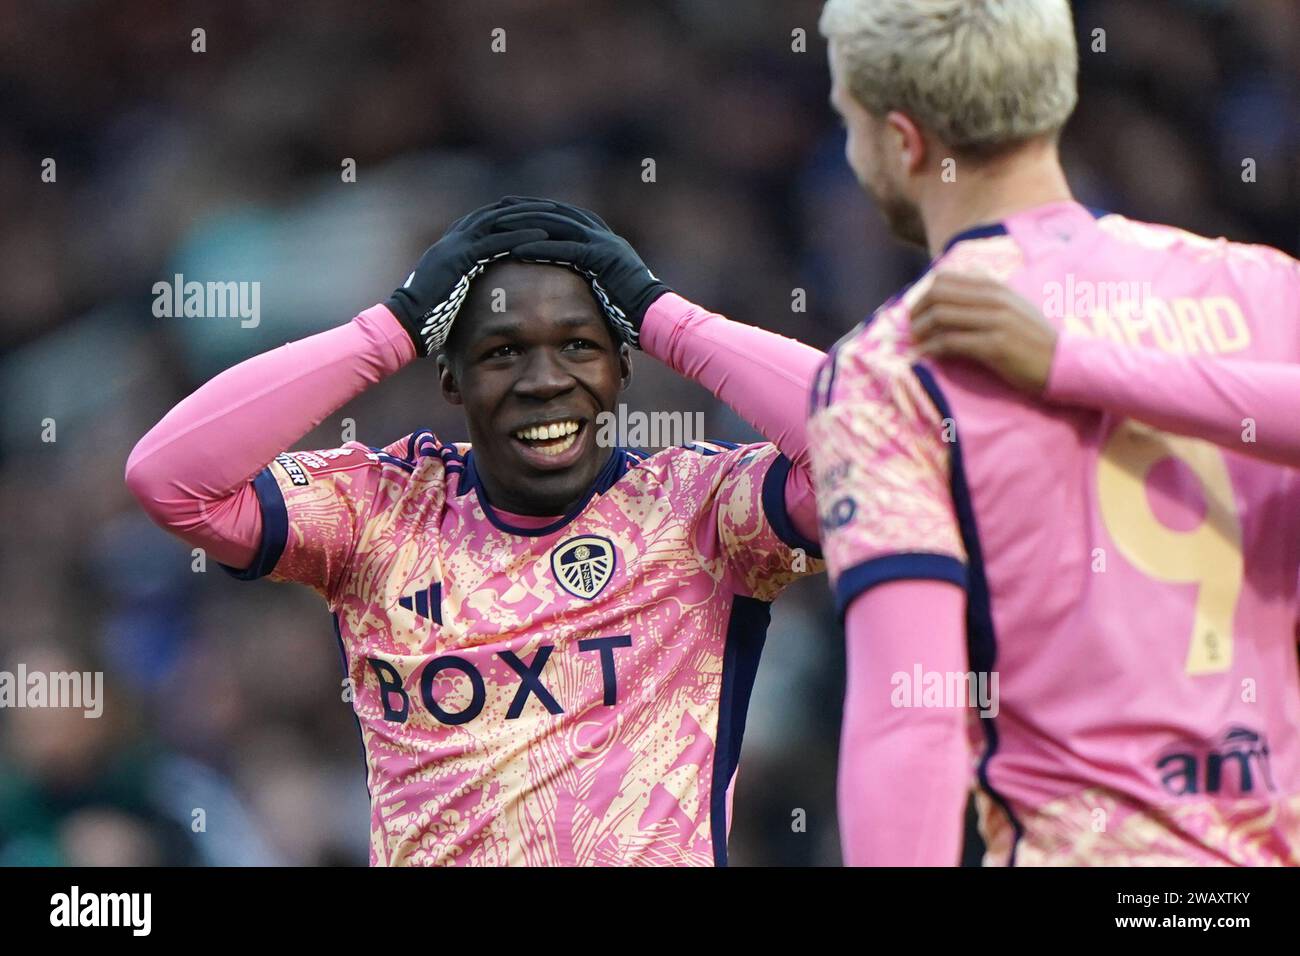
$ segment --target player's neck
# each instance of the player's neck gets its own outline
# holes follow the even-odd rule
[[[996,223],[1016,213],[1054,202],[1068,201],[1073,198],[1054,143],[1038,142],[1026,146],[1005,157],[980,165],[957,166],[957,181],[937,184],[920,203],[931,257],[937,257],[953,237],[973,227]]]
[[[510,522],[529,527],[535,519],[542,519],[543,524],[568,514],[588,498],[605,458],[585,464],[579,474],[567,483],[568,488],[552,490],[538,487],[536,481],[520,489],[518,482],[502,482],[483,461],[476,462],[480,497],[485,507],[489,507],[501,518],[509,522],[510,518],[525,518],[523,522]]]

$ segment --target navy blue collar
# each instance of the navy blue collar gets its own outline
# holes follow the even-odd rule
[[[907,284],[899,291],[865,318],[858,328],[865,329],[877,315],[886,310],[906,294],[908,290],[932,271],[939,260],[958,243],[967,240],[1007,235],[1008,231],[1002,222],[975,226],[960,232],[949,239],[940,253],[931,261],[917,278]],[[1109,211],[1094,207],[1083,207],[1096,219],[1108,215]]]
[[[472,448],[465,456],[466,467],[465,478],[460,491],[462,495],[472,490],[477,492],[479,501],[490,522],[497,528],[508,533],[528,537],[538,537],[550,534],[565,527],[585,509],[595,495],[605,493],[618,481],[637,460],[625,448],[615,447],[585,496],[565,514],[548,525],[536,528],[517,527],[508,523],[498,515],[491,505],[481,481]]]
[[[947,241],[940,255],[946,254],[955,245],[961,241],[1007,235],[1007,229],[1002,222],[987,224],[975,226],[957,233]],[[1108,215],[1108,211],[1095,207],[1083,207],[1096,219]]]
[[[1007,231],[1002,222],[977,226],[961,231],[947,241],[940,255],[946,254],[953,246],[962,241],[1006,235]]]

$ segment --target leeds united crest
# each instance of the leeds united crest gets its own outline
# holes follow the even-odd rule
[[[560,544],[552,551],[551,560],[552,571],[559,584],[572,595],[589,600],[595,597],[609,581],[615,568],[615,551],[611,542],[604,538],[589,535],[574,538]]]

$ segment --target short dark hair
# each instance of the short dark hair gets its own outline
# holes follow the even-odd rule
[[[454,373],[458,375],[461,368],[464,356],[464,342],[466,335],[463,331],[469,323],[462,321],[454,322],[443,345],[441,353],[447,360]],[[466,314],[463,306],[458,318],[462,318]]]

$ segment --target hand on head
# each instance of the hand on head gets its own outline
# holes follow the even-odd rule
[[[637,348],[641,323],[651,303],[669,289],[648,270],[631,246],[611,230],[597,214],[569,203],[535,197],[507,196],[454,221],[440,240],[428,249],[402,287],[385,302],[410,333],[419,354],[429,355],[443,347],[473,281],[491,261],[508,256],[524,261],[563,264],[585,275],[603,312],[621,340]]]
[[[497,220],[507,212],[542,211],[555,208],[553,203],[542,201],[506,204],[505,200],[477,209],[453,223],[439,240],[425,252],[403,285],[394,291],[385,303],[410,334],[418,354],[426,357],[442,347],[473,280],[490,261],[506,256],[517,245],[547,238],[545,231],[535,228],[496,230]]]
[[[554,209],[521,208],[536,203],[527,197],[508,197],[504,202],[517,202],[517,209],[499,217],[496,228],[510,234],[539,228],[546,233],[546,239],[520,242],[511,249],[511,257],[525,261],[561,263],[579,271],[591,281],[592,290],[611,325],[622,340],[633,347],[639,347],[639,332],[647,310],[654,300],[669,290],[648,268],[628,242],[617,234],[595,213],[567,203],[552,201]]]

